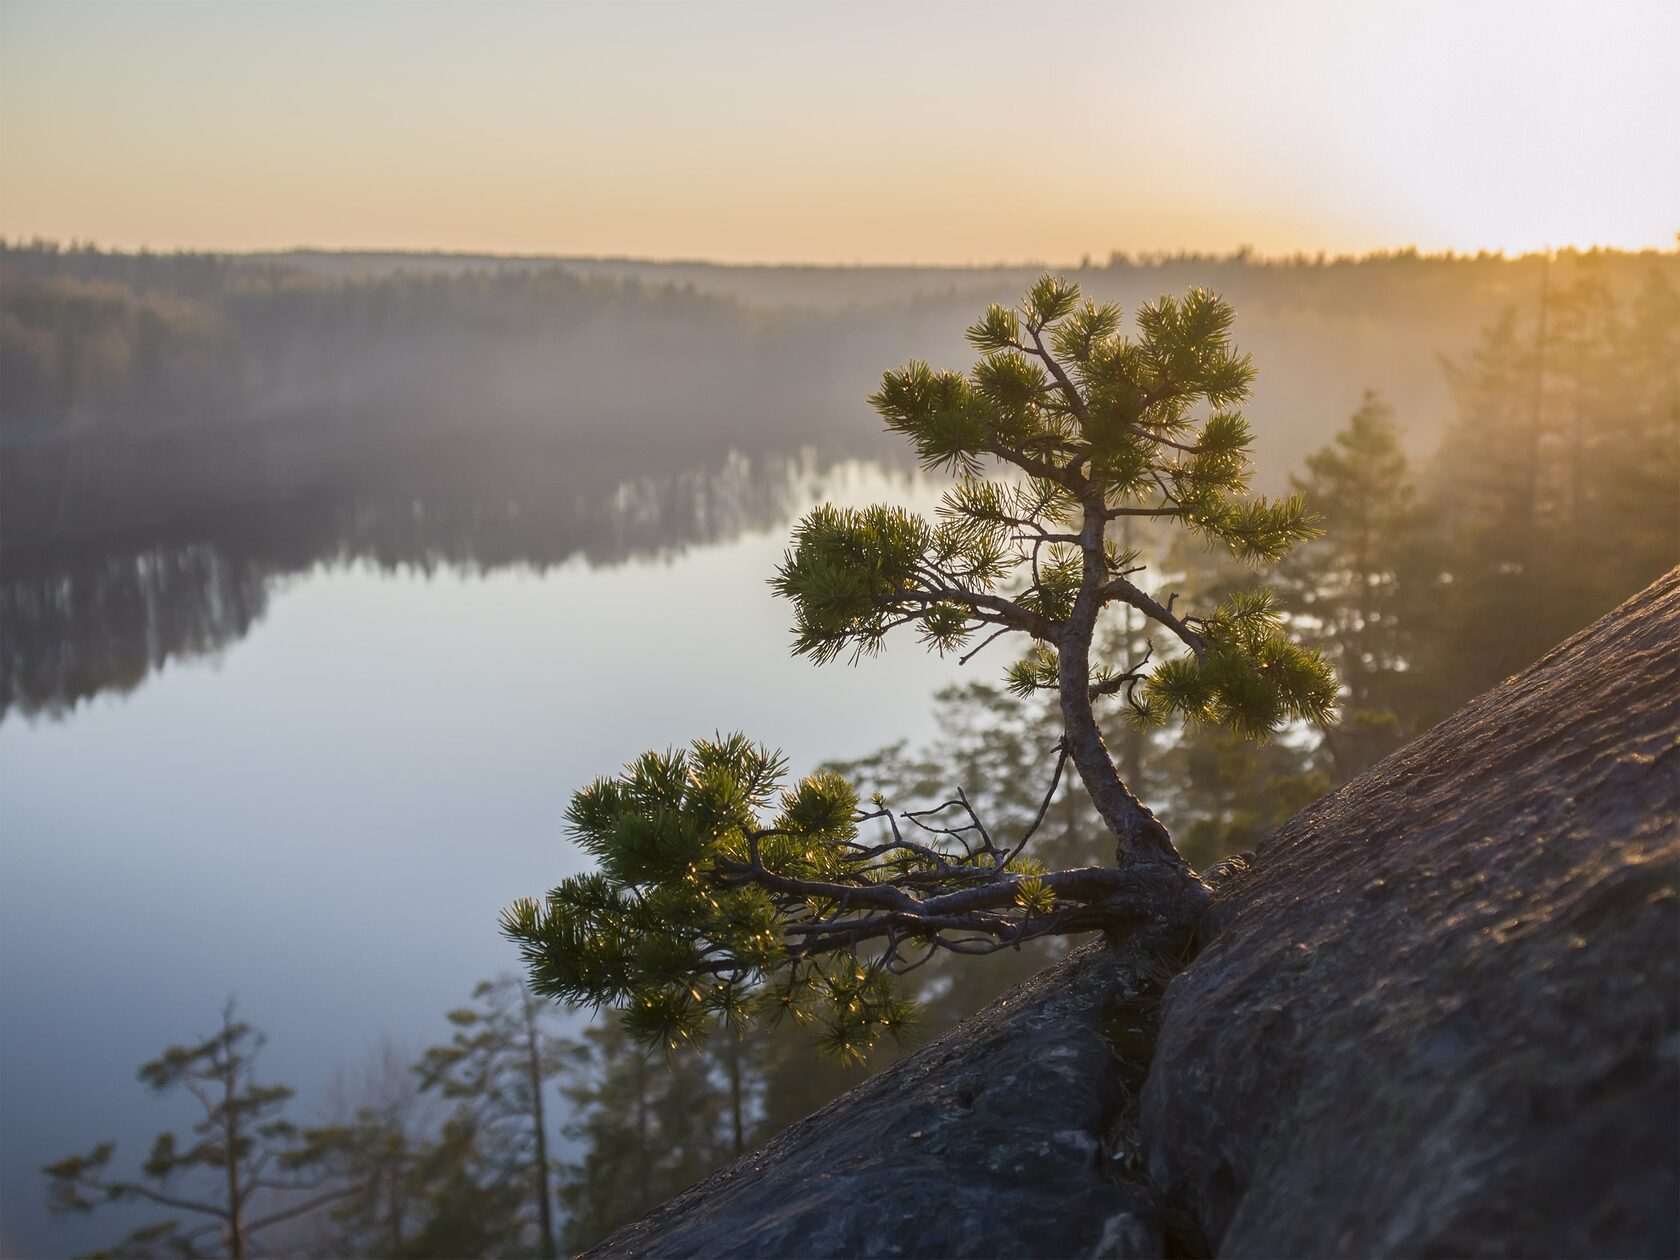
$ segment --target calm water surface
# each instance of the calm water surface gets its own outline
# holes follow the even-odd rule
[[[141,1158],[155,1133],[191,1114],[142,1090],[133,1072],[163,1047],[211,1030],[228,995],[270,1036],[261,1074],[299,1088],[296,1118],[305,1118],[334,1072],[362,1068],[385,1038],[411,1052],[448,1036],[442,1015],[480,979],[516,965],[495,927],[500,907],[580,868],[559,821],[570,790],[647,748],[732,728],[787,749],[796,770],[930,732],[929,696],[958,671],[906,641],[858,668],[813,666],[788,654],[788,612],[765,583],[787,540],[786,522],[604,567],[576,558],[545,570],[383,567],[368,560],[335,561],[267,580],[265,602],[244,633],[212,653],[166,660],[125,694],[106,690],[58,715],[14,709],[0,722],[0,1208],[6,1254],[41,1254],[112,1242],[125,1228],[116,1215],[57,1222],[42,1208],[39,1164],[115,1136],[121,1157]],[[821,500],[933,502],[934,489],[862,464],[791,477],[782,499],[794,512]]]

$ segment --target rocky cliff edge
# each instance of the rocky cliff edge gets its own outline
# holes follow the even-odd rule
[[[1159,969],[1118,950],[1088,945],[943,1037],[604,1242],[594,1256],[1545,1256],[1677,1256],[1680,1246],[1680,569],[1366,774],[1298,815],[1221,883],[1194,960],[1161,991]]]

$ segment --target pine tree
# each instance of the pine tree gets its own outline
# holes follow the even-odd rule
[[[1315,745],[1299,740],[1273,740],[1261,745],[1220,730],[1211,730],[1173,743],[1159,758],[1160,769],[1173,783],[1169,799],[1185,821],[1179,843],[1187,855],[1206,866],[1234,853],[1253,849],[1292,815],[1331,789],[1332,780]]]
[[[1580,439],[1571,501],[1574,538],[1586,548],[1577,569],[1588,579],[1580,595],[1590,610],[1605,610],[1659,576],[1680,559],[1680,290],[1665,271],[1653,266],[1627,309],[1617,308],[1612,317],[1592,308],[1584,320],[1583,339],[1590,343],[1596,331],[1598,346],[1586,350],[1581,383],[1572,386]]]
[[[207,1218],[204,1224],[183,1223],[179,1215],[139,1229],[115,1249],[117,1255],[200,1255],[202,1245],[214,1236],[233,1260],[249,1255],[254,1235],[317,1210],[357,1192],[358,1187],[325,1176],[323,1144],[283,1117],[292,1089],[256,1082],[253,1067],[264,1036],[236,1018],[230,1001],[219,1031],[193,1045],[172,1047],[139,1069],[139,1079],[159,1094],[182,1090],[199,1102],[204,1114],[185,1141],[168,1131],[158,1136],[137,1180],[113,1178],[108,1172],[116,1146],[104,1142],[87,1154],[70,1157],[42,1169],[50,1179],[49,1206],[56,1212],[88,1212],[105,1203],[143,1201],[186,1215]],[[259,1195],[269,1205],[266,1211],[254,1215],[250,1208]],[[184,1188],[180,1181],[197,1177],[203,1189]]]
[[[1262,739],[1288,721],[1324,721],[1336,689],[1328,664],[1286,637],[1271,593],[1259,588],[1193,613],[1142,583],[1140,555],[1111,536],[1128,518],[1170,523],[1249,562],[1274,562],[1316,531],[1298,494],[1276,502],[1248,495],[1250,430],[1239,410],[1255,372],[1230,342],[1231,308],[1204,290],[1142,307],[1130,337],[1115,306],[1081,302],[1077,287],[1046,275],[1015,310],[994,305],[967,333],[980,358],[967,375],[914,363],[886,375],[871,404],[930,469],[956,474],[935,522],[893,506],[817,509],[801,521],[772,587],[793,604],[795,650],[820,663],[877,652],[892,629],[913,627],[931,649],[971,656],[1005,634],[1031,641],[1006,676],[1016,695],[1053,694],[1063,727],[1039,814],[1020,837],[994,836],[964,795],[899,818],[880,801],[865,809],[840,775],[818,772],[784,791],[782,756],[736,735],[645,756],[574,795],[567,821],[599,868],[506,910],[503,930],[522,947],[536,993],[568,1001],[619,1006],[632,1036],[676,1045],[700,1036],[715,1019],[735,1027],[783,1014],[821,1022],[826,1045],[843,1056],[862,1053],[882,1030],[901,1029],[909,1013],[890,980],[939,952],[986,954],[1044,936],[1103,930],[1115,936],[1182,933],[1210,900],[1159,820],[1123,780],[1105,745],[1096,706],[1118,701],[1129,720],[1155,726],[1173,717]],[[1048,871],[1023,853],[1070,762],[1114,843],[1115,866]],[[1122,671],[1092,660],[1097,627],[1127,607],[1163,635],[1155,649]]]
[[[353,1254],[387,1254],[396,1258],[432,1258],[500,1257],[529,1254],[531,1186],[526,1178],[507,1175],[507,1161],[497,1135],[483,1131],[470,1115],[458,1112],[445,1121],[437,1136],[420,1147],[407,1172],[418,1215],[417,1227],[390,1252],[373,1251]]]
[[[358,1190],[324,1212],[305,1218],[296,1234],[278,1240],[283,1254],[404,1258],[526,1255],[530,1239],[530,1177],[511,1171],[496,1126],[482,1127],[472,1109],[459,1107],[441,1121],[415,1070],[387,1047],[369,1072],[349,1084],[340,1081],[328,1093],[328,1123],[307,1133],[321,1163]]]
[[[730,1092],[722,1059],[740,1044],[731,1038],[712,1038],[703,1052],[667,1061],[631,1039],[617,1017],[595,1021],[568,1065],[562,1091],[571,1108],[565,1134],[583,1147],[583,1157],[560,1167],[559,1198],[565,1212],[563,1243],[570,1254],[588,1249],[620,1225],[638,1217],[741,1153],[731,1131]]]
[[[1449,365],[1459,412],[1443,439],[1431,478],[1429,508],[1444,537],[1440,568],[1450,579],[1438,594],[1432,651],[1419,663],[1437,700],[1424,718],[1431,721],[1523,666],[1680,560],[1675,503],[1680,500],[1680,389],[1675,362],[1680,352],[1680,299],[1661,270],[1653,267],[1628,313],[1590,260],[1575,263],[1581,274],[1569,285],[1541,287],[1530,325],[1511,312],[1485,332],[1480,346],[1463,361]]]
[[[417,1066],[423,1090],[436,1090],[457,1104],[454,1139],[458,1145],[473,1140],[492,1152],[498,1166],[488,1180],[505,1186],[524,1185],[523,1201],[532,1211],[539,1253],[548,1260],[556,1254],[548,1122],[544,1098],[548,1084],[561,1072],[570,1046],[545,1027],[544,1007],[519,979],[506,976],[476,985],[472,996],[477,1005],[454,1010],[447,1016],[456,1029],[449,1043],[428,1049]]]
[[[1325,518],[1325,535],[1298,549],[1280,568],[1280,590],[1286,608],[1302,631],[1334,661],[1343,689],[1338,722],[1324,731],[1341,782],[1354,777],[1415,733],[1407,700],[1415,654],[1407,637],[1418,628],[1427,577],[1416,569],[1423,554],[1426,521],[1391,408],[1374,394],[1369,394],[1332,443],[1306,458],[1305,474],[1293,478],[1294,485]]]
[[[295,1233],[282,1241],[287,1251],[315,1255],[399,1256],[418,1227],[425,1211],[425,1191],[416,1170],[425,1162],[429,1129],[417,1080],[409,1065],[387,1043],[364,1071],[353,1077],[338,1076],[329,1086],[324,1108],[326,1124],[308,1132],[318,1159],[359,1189],[333,1205],[327,1212],[304,1219]]]

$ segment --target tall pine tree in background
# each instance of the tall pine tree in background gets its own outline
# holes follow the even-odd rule
[[[1300,548],[1283,564],[1280,591],[1297,630],[1323,649],[1335,663],[1343,689],[1337,722],[1325,726],[1324,739],[1339,780],[1351,779],[1416,733],[1403,717],[1406,691],[1415,680],[1408,669],[1415,653],[1411,639],[1418,630],[1429,555],[1426,520],[1391,407],[1370,393],[1330,445],[1307,457],[1305,472],[1292,481],[1325,520],[1325,535]]]
[[[1577,495],[1577,536],[1591,544],[1593,558],[1584,566],[1594,577],[1585,595],[1593,607],[1606,608],[1653,580],[1674,563],[1680,550],[1680,287],[1663,271],[1653,267],[1629,306],[1627,315],[1612,327],[1613,348],[1601,355],[1608,380],[1589,392],[1596,407],[1582,418],[1586,438]]]
[[[456,1030],[450,1042],[427,1051],[417,1066],[423,1089],[437,1091],[457,1104],[453,1121],[459,1142],[474,1141],[492,1155],[496,1164],[487,1180],[498,1186],[523,1183],[527,1188],[523,1197],[538,1252],[548,1260],[557,1254],[549,1135],[548,1086],[564,1068],[569,1046],[549,1029],[549,1012],[517,977],[481,982],[473,991],[474,1006],[459,1008],[447,1016]]]
[[[137,1180],[111,1176],[114,1143],[103,1143],[88,1154],[69,1157],[43,1169],[49,1180],[49,1206],[57,1212],[89,1212],[106,1203],[146,1202],[173,1215],[135,1231],[116,1248],[116,1254],[195,1256],[212,1237],[233,1260],[253,1254],[255,1237],[357,1192],[358,1186],[333,1177],[321,1143],[293,1124],[284,1114],[293,1092],[289,1087],[263,1084],[254,1079],[255,1061],[265,1039],[255,1028],[235,1018],[233,1002],[228,1003],[218,1032],[193,1044],[173,1047],[139,1069],[139,1079],[158,1094],[185,1092],[197,1102],[202,1113],[185,1139],[168,1130],[158,1136]]]
[[[565,1135],[581,1145],[586,1157],[561,1166],[558,1197],[565,1214],[563,1244],[572,1255],[595,1244],[623,1222],[645,1213],[743,1151],[747,1132],[736,1142],[732,1110],[739,1097],[731,1088],[729,1056],[736,1056],[736,1079],[751,1089],[759,1073],[756,1057],[740,1038],[715,1037],[698,1053],[670,1057],[634,1042],[616,1016],[594,1021],[571,1058],[561,1088],[570,1111]]]
[[[1441,619],[1417,665],[1424,685],[1436,697],[1423,716],[1430,722],[1534,659],[1670,567],[1680,551],[1680,401],[1675,363],[1680,351],[1680,300],[1664,272],[1654,267],[1628,310],[1589,257],[1575,260],[1580,273],[1569,285],[1542,284],[1529,321],[1513,309],[1468,357],[1448,364],[1458,406],[1431,471],[1428,501],[1439,531],[1442,560],[1435,600]]]

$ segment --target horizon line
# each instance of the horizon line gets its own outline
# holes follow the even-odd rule
[[[1080,261],[1059,263],[1036,259],[947,262],[883,261],[733,260],[633,254],[571,254],[558,252],[482,250],[431,247],[290,245],[282,247],[225,249],[178,246],[155,248],[146,245],[105,247],[93,240],[0,236],[0,250],[50,250],[54,252],[167,257],[280,258],[291,255],[458,259],[479,259],[504,262],[545,262],[737,269],[855,271],[880,270],[949,271],[1059,270],[1076,271],[1193,261],[1259,265],[1321,265],[1391,260],[1448,261],[1500,260],[1510,262],[1575,255],[1680,255],[1680,231],[1670,247],[1569,244],[1509,253],[1502,248],[1422,250],[1416,245],[1374,248],[1360,252],[1319,250],[1263,254],[1252,246],[1240,245],[1225,253],[1187,248],[1135,251],[1111,250],[1103,261],[1088,253]]]

